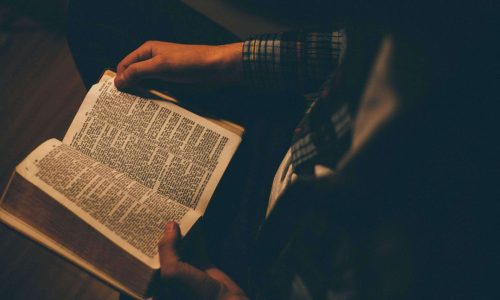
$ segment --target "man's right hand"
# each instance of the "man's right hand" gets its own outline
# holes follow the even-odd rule
[[[152,78],[174,83],[213,84],[217,85],[238,83],[242,78],[242,43],[236,43],[216,46],[179,44],[159,41],[148,41],[125,57],[117,66],[117,75],[115,79],[116,88],[123,89],[138,83],[142,80]]]
[[[166,285],[174,285],[189,299],[238,300],[248,300],[245,294],[232,279],[216,267],[208,267],[204,271],[182,261],[178,255],[177,248],[180,241],[180,230],[178,224],[174,222],[169,222],[166,226],[164,234],[159,243],[159,253],[162,277]]]

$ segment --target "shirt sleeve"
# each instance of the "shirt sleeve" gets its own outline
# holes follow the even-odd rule
[[[251,37],[244,41],[243,48],[243,68],[245,79],[250,86],[262,89],[282,89],[295,90],[303,92],[309,92],[317,88],[338,65],[342,59],[346,44],[345,32],[341,31],[325,32],[289,32],[259,35]]]

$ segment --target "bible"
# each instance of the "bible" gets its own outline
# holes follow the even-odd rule
[[[16,168],[0,200],[0,219],[3,223],[61,256],[122,292],[138,299],[145,299],[153,293],[158,280],[159,261],[157,246],[167,221],[177,221],[184,236],[203,215],[219,181],[241,141],[243,128],[231,122],[198,115],[176,104],[174,98],[159,92],[149,91],[167,100],[150,99],[118,91],[113,84],[114,73],[106,71],[99,82],[92,87],[84,99],[63,140],[50,139],[31,152]]]

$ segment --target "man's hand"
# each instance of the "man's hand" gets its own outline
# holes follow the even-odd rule
[[[189,299],[248,300],[243,291],[224,273],[220,270],[214,267],[209,267],[203,271],[181,261],[177,253],[177,247],[180,240],[180,232],[178,224],[174,222],[169,222],[166,226],[163,238],[159,241],[159,250],[161,270],[161,275],[167,284],[176,285]]]
[[[201,83],[224,84],[236,83],[240,81],[242,77],[242,43],[237,43],[217,46],[197,45],[189,45],[155,41],[148,41],[128,55],[118,64],[115,85],[120,89],[126,88],[144,79],[151,78],[177,83]]]

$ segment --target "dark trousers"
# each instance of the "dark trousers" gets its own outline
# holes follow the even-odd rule
[[[195,101],[198,106],[219,116],[228,117],[245,126],[246,132],[243,141],[215,193],[204,217],[203,230],[209,254],[214,264],[224,270],[244,288],[247,286],[248,266],[254,258],[252,252],[254,238],[259,226],[263,221],[269,192],[274,173],[289,145],[290,134],[300,115],[300,105],[290,104],[301,102],[290,98],[300,96],[285,95],[281,93],[264,93],[241,87],[210,91],[191,92],[188,96]],[[136,1],[86,1],[80,0],[71,2],[69,9],[68,39],[73,56],[85,84],[88,88],[97,81],[104,68],[114,68],[120,60],[147,40],[158,40],[183,43],[204,44],[220,44],[237,41],[237,37],[196,12],[177,1],[140,0]]]

